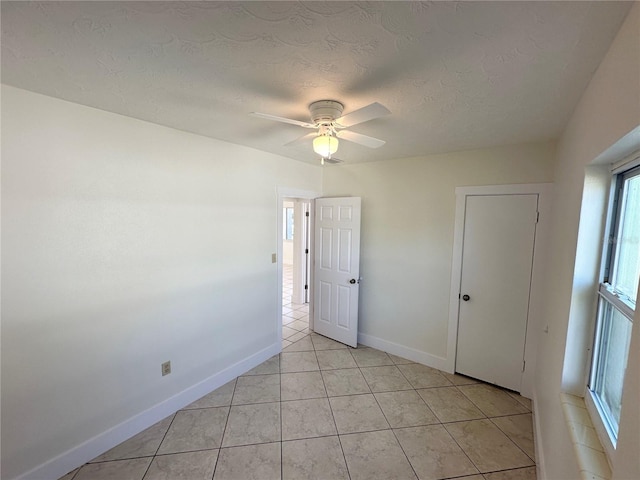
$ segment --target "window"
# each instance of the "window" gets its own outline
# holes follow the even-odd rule
[[[283,240],[293,240],[294,220],[294,208],[290,207],[284,207],[283,210]]]
[[[633,318],[636,306],[638,286],[640,275],[640,166],[615,176],[615,190],[612,215],[611,234],[606,251],[606,262],[604,276],[598,292],[598,309],[591,375],[589,385],[590,395],[614,449],[617,440],[624,375],[627,363]]]

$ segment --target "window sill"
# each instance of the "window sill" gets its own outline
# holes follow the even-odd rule
[[[611,480],[612,474],[604,450],[599,440],[586,408],[583,398],[568,394],[562,393],[561,398],[562,407],[577,459],[582,480]]]

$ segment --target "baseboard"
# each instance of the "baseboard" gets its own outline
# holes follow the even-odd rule
[[[535,446],[535,455],[537,478],[539,480],[546,480],[546,468],[544,455],[544,451],[540,442],[542,437],[539,420],[540,416],[538,413],[537,391],[534,389],[532,397],[533,417],[533,431]]]
[[[441,357],[429,354],[425,352],[408,347],[373,336],[361,333],[358,333],[358,343],[390,353],[427,366],[443,371],[447,371],[446,364],[446,358]]]
[[[257,366],[281,351],[281,342],[278,342],[238,362],[142,412],[106,431],[97,435],[73,448],[18,476],[13,480],[30,480],[57,479],[144,430],[170,415],[242,374]]]

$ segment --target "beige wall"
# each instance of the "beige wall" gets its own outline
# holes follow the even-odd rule
[[[2,479],[11,479],[135,417],[147,422],[149,409],[267,348],[279,348],[277,308],[277,266],[271,263],[271,254],[277,251],[277,186],[320,191],[322,169],[303,163],[16,89],[2,86]],[[167,378],[160,375],[160,364],[171,359],[173,371]]]
[[[461,152],[424,157],[324,168],[323,193],[327,196],[362,196],[361,275],[363,279],[360,296],[360,333],[401,345],[435,357],[446,358],[447,336],[455,212],[455,188],[459,186],[535,183],[551,182],[554,165],[554,143],[539,143]]]
[[[579,351],[581,347],[571,344],[567,350],[567,340],[574,341],[572,327],[583,328],[588,319],[582,317],[587,310],[582,301],[583,266],[575,263],[586,167],[602,153],[640,124],[640,4],[635,4],[580,101],[558,144],[558,162],[554,177],[555,184],[554,215],[552,219],[551,249],[553,253],[550,264],[548,298],[546,318],[549,326],[549,334],[541,336],[538,353],[536,392],[539,454],[543,461],[541,468],[542,478],[554,479],[577,478],[578,473],[560,405],[559,394],[563,388],[576,389],[575,385],[562,385],[563,367],[574,358],[565,358],[565,352]],[[620,453],[614,464],[614,472],[633,463],[638,474],[638,440],[640,429],[638,418],[639,404],[636,397],[633,405],[623,404]],[[627,378],[637,378],[640,374],[640,364],[629,364]],[[586,349],[589,345],[582,343],[581,348]],[[569,372],[565,371],[565,378],[570,378]],[[599,252],[590,252],[597,257]],[[634,442],[630,447],[626,442]],[[624,398],[629,399],[626,391]]]

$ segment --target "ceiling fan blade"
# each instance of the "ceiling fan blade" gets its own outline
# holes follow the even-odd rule
[[[385,107],[377,102],[371,104],[349,113],[335,120],[335,123],[340,127],[348,127],[390,114],[391,112]]]
[[[293,146],[309,142],[310,141],[318,135],[315,131],[306,134],[292,141],[285,144],[283,145],[286,146]]]
[[[317,128],[314,124],[309,123],[287,118],[256,112],[251,112],[250,115],[260,118],[285,123],[291,124],[299,126],[306,128]]]
[[[385,144],[386,142],[382,140],[347,130],[342,130],[337,133],[337,137],[351,142],[371,148],[378,148]]]

